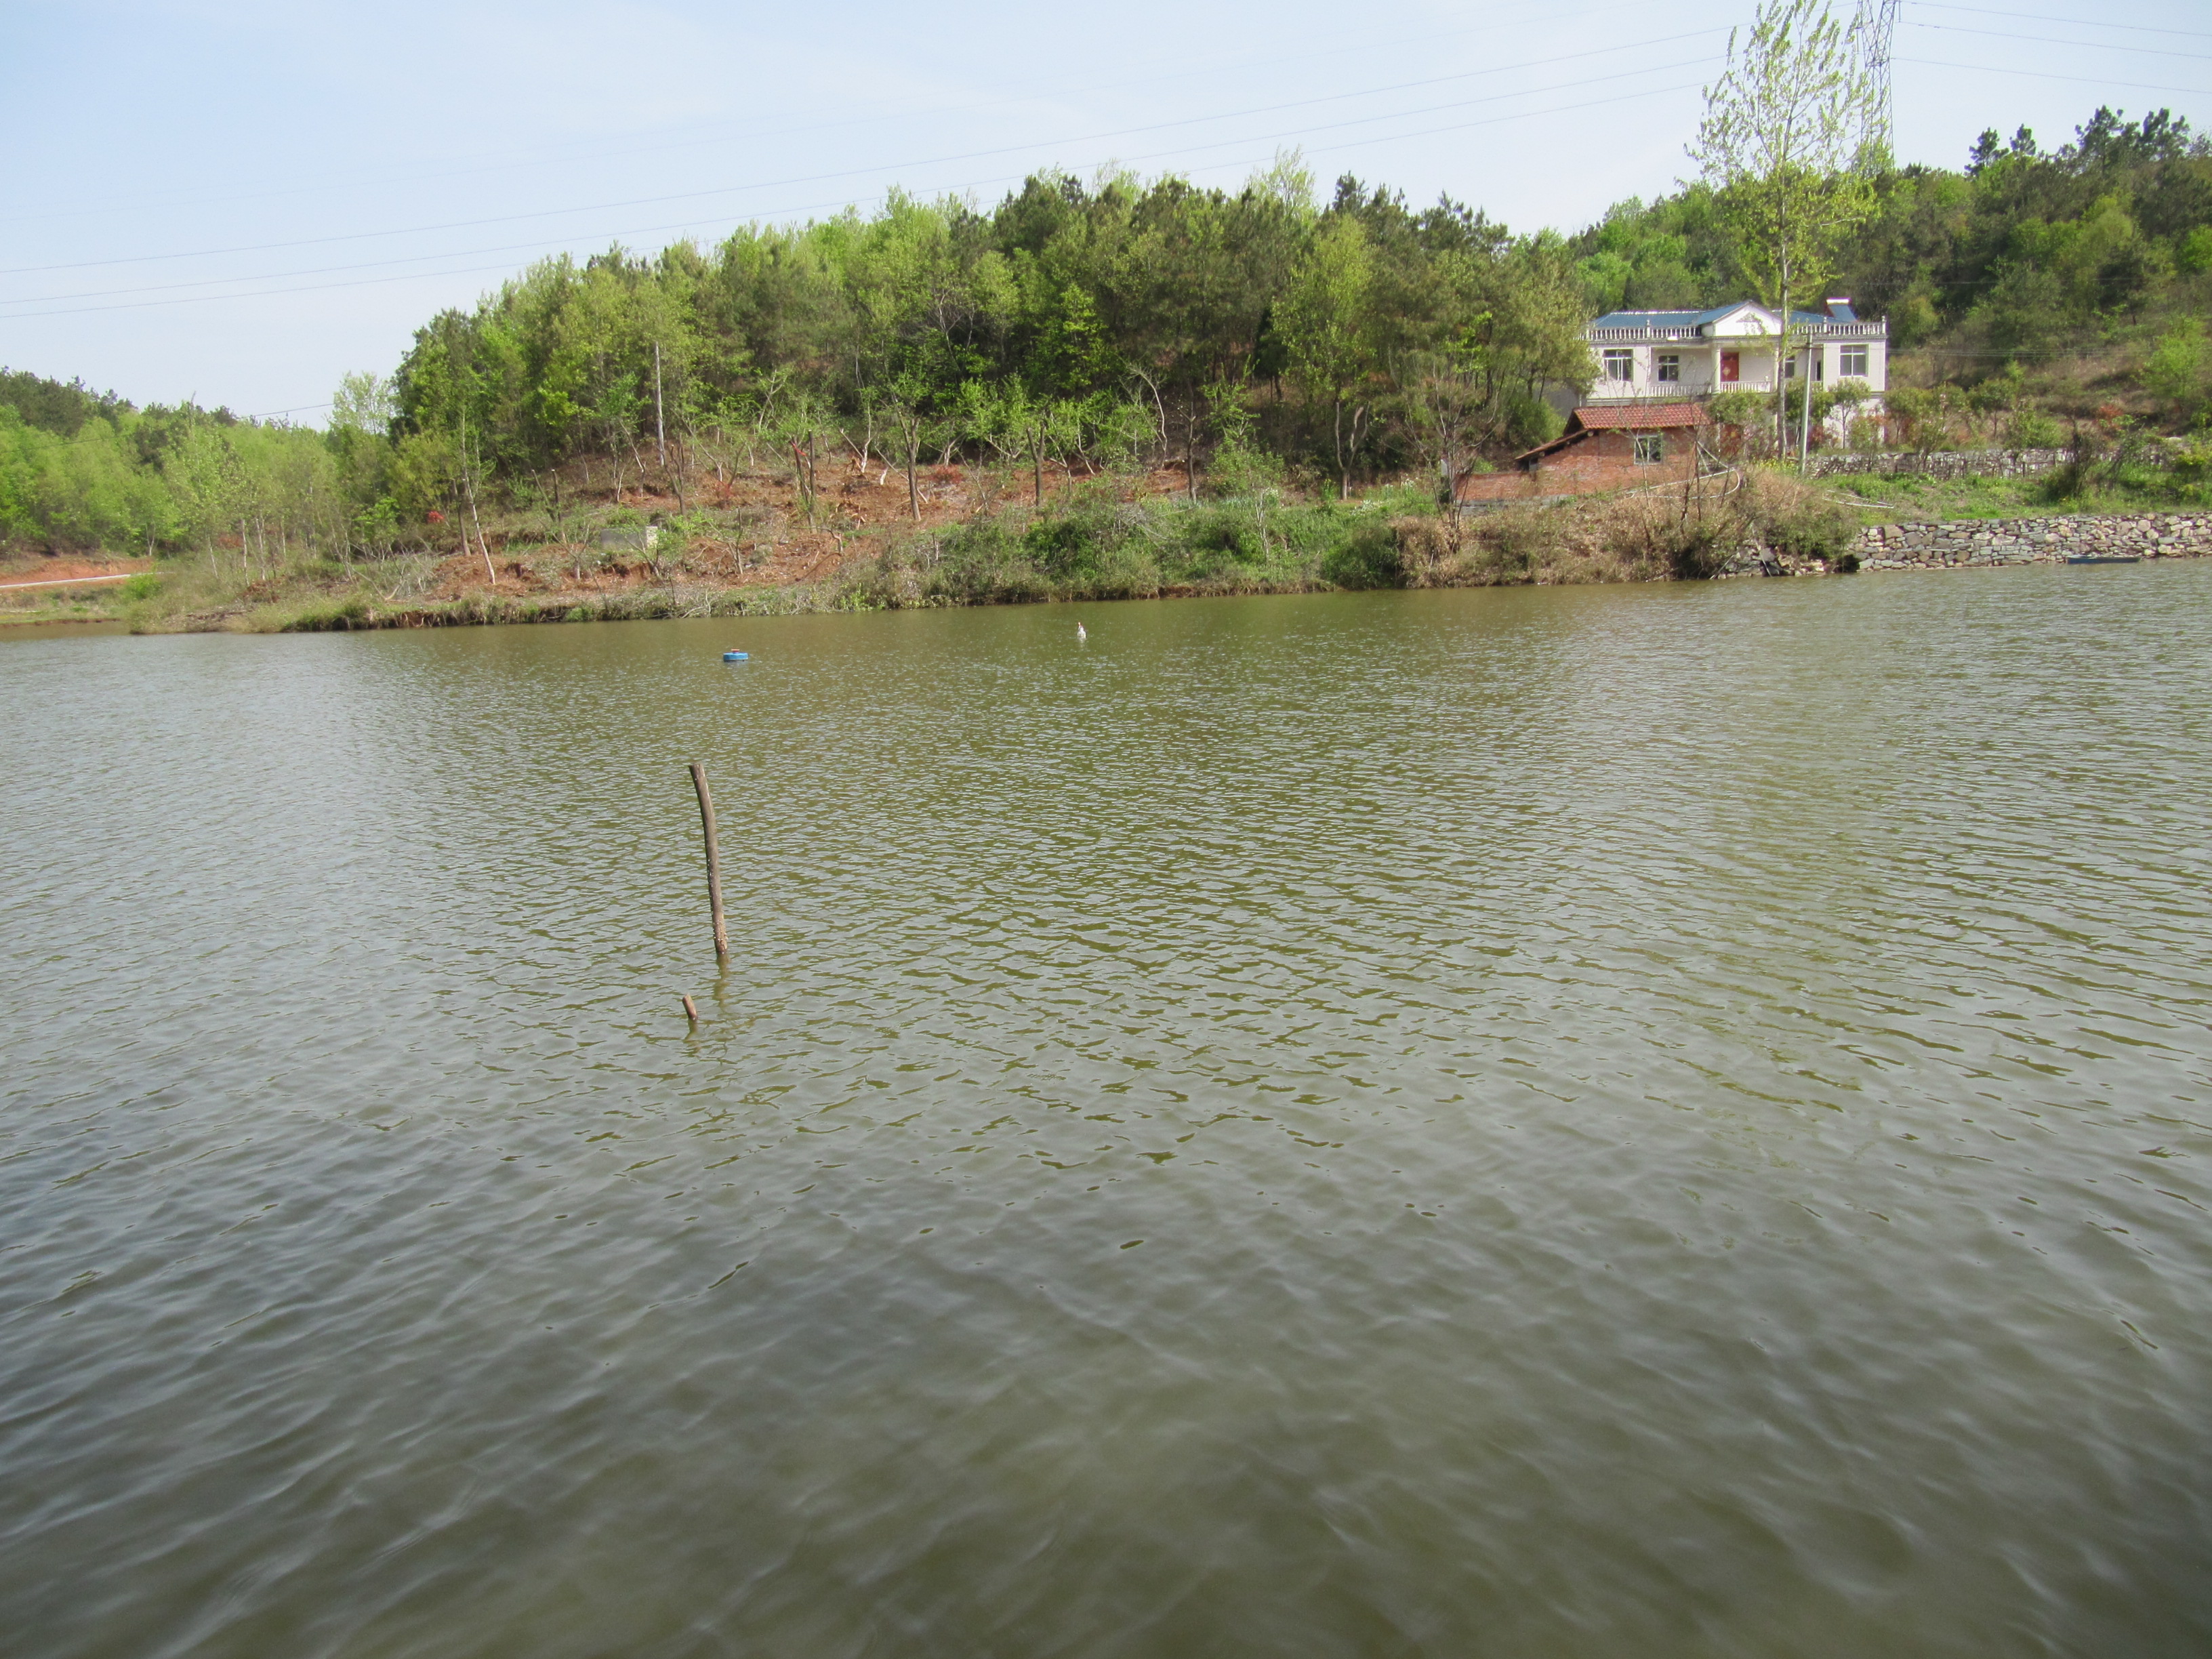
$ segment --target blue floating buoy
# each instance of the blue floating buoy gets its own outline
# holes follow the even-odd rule
[[[733,663],[749,660],[749,654],[744,651],[731,650],[723,653],[722,660],[726,663]]]

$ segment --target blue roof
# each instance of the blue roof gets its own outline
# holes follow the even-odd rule
[[[1753,301],[1738,301],[1731,304],[1703,311],[1674,310],[1616,311],[1597,318],[1589,327],[1631,327],[1677,329],[1702,327]],[[1857,320],[1850,302],[1838,301],[1827,312],[1792,311],[1793,325],[1820,323],[1832,320],[1848,321]]]
[[[1735,304],[1705,311],[1668,310],[1662,311],[1617,311],[1601,317],[1589,325],[1599,327],[1647,327],[1679,328],[1699,326],[1717,319],[1738,307]]]

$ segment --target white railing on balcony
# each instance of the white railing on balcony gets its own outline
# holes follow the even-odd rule
[[[1746,391],[1771,392],[1774,385],[1771,374],[1746,371],[1737,380],[1721,382],[1706,376],[1685,377],[1680,381],[1659,382],[1643,376],[1632,381],[1596,380],[1584,399],[1587,404],[1659,404],[1684,399],[1700,400],[1723,392]]]
[[[1662,381],[1643,373],[1630,380],[1600,378],[1594,382],[1589,396],[1594,400],[1630,400],[1662,402],[1682,397],[1702,397],[1719,389],[1732,389],[1735,382],[1727,383],[1726,388],[1717,384],[1711,373],[1693,374],[1686,371],[1679,380]]]
[[[1771,335],[1717,336],[1703,334],[1697,327],[1638,325],[1585,328],[1586,337],[1594,343],[1622,343],[1698,341],[1722,338],[1771,338]],[[1796,337],[1830,340],[1881,340],[1887,337],[1887,319],[1844,321],[1825,319],[1814,323],[1796,325],[1791,332]]]

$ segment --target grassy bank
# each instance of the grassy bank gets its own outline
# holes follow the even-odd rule
[[[72,596],[74,614],[114,617],[138,631],[295,631],[711,616],[1429,586],[1652,580],[1705,575],[1748,536],[1781,537],[1809,553],[1848,534],[1856,520],[1786,481],[1759,480],[1744,489],[1710,483],[1686,497],[1680,492],[1455,519],[1413,489],[1380,491],[1351,503],[1270,489],[1194,501],[1108,479],[1070,489],[1040,508],[993,494],[956,520],[840,537],[764,538],[757,516],[721,526],[708,513],[671,517],[650,551],[604,552],[595,540],[542,541],[510,532],[495,551],[427,551],[348,564],[319,559],[258,563],[223,550],[173,561],[111,592]]]
[[[419,553],[348,565],[313,559],[247,568],[226,553],[171,561],[125,592],[77,592],[67,603],[71,616],[117,618],[141,632],[209,630],[267,632],[716,616],[1371,587],[1401,581],[1400,526],[1389,499],[1348,505],[1256,498],[1190,502],[1158,495],[1133,500],[1104,487],[1039,508],[1000,504],[953,522],[854,541],[821,558],[776,556],[773,542],[749,559],[702,514],[663,532],[648,562],[638,552],[606,556],[592,543],[509,543],[493,555]]]
[[[1701,579],[1717,574],[1747,544],[1772,548],[1808,567],[1841,553],[1862,524],[1887,519],[1991,519],[2051,513],[2203,507],[2205,486],[2185,471],[2073,473],[2026,479],[1846,477],[1807,484],[1784,470],[1755,469],[1688,487],[1454,516],[1415,486],[1379,490],[1352,503],[1273,488],[1197,500],[1127,476],[1070,482],[1039,507],[988,479],[940,501],[933,522],[870,524],[865,512],[771,512],[757,504],[665,514],[648,548],[641,510],[608,508],[558,526],[516,517],[495,523],[478,547],[421,550],[378,560],[270,559],[218,547],[101,589],[47,590],[0,605],[0,615],[21,620],[117,620],[140,632],[211,630],[269,632],[652,618],[1406,586],[1542,585]]]
[[[2014,519],[2052,515],[2206,510],[2212,507],[2212,442],[2203,434],[2187,441],[2156,441],[2138,430],[2106,443],[2083,438],[2067,463],[2054,470],[2026,477],[1941,478],[1917,475],[1832,474],[1822,482],[1840,501],[1865,511],[1870,518],[1937,521]]]

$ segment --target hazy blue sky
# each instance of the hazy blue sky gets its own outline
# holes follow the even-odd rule
[[[1417,202],[1446,191],[1519,228],[1581,227],[1617,199],[1669,190],[1731,26],[1748,21],[1753,0],[1565,0],[1561,3],[1126,3],[1111,9],[969,4],[933,19],[918,7],[625,3],[278,4],[267,0],[8,0],[0,9],[0,363],[112,388],[137,401],[198,398],[315,422],[342,371],[392,368],[417,323],[546,253],[718,237],[742,220],[799,218],[875,201],[891,185],[991,201],[1037,166],[1089,172],[1109,161],[1231,185],[1294,145],[1324,185],[1344,170],[1398,186]],[[2022,0],[2022,9],[1906,0],[1895,48],[1900,155],[1956,166],[1980,129],[2030,125],[2046,144],[2065,138],[2100,100],[2135,112],[2163,105],[2212,126],[2212,9],[2198,0]]]

